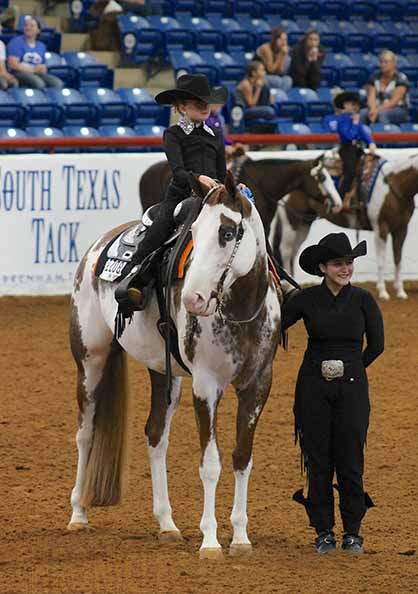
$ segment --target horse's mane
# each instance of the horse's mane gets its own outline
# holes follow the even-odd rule
[[[267,159],[253,160],[247,159],[246,163],[259,165],[274,166],[276,167],[281,166],[288,166],[293,164],[310,163],[316,159],[277,159],[269,158]]]

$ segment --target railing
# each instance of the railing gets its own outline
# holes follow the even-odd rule
[[[15,149],[19,148],[48,149],[52,152],[57,148],[130,147],[142,147],[146,146],[155,147],[164,145],[161,137],[152,137],[137,136],[133,137],[74,137],[44,138],[33,137],[13,139],[9,138],[0,138],[0,149]],[[310,145],[333,144],[337,145],[339,137],[335,134],[236,134],[227,136],[233,141],[254,145],[285,145],[292,144],[302,146]],[[377,144],[416,144],[418,149],[418,132],[404,132],[402,133],[375,133],[373,137]]]

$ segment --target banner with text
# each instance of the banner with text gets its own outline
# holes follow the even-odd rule
[[[139,199],[139,180],[146,169],[152,164],[166,158],[162,153],[47,155],[6,155],[0,159],[0,295],[45,295],[70,293],[76,268],[88,247],[103,233],[125,222],[138,219],[142,212]],[[418,218],[416,210],[410,224],[404,250],[403,278],[418,279]],[[372,233],[361,231],[361,239],[368,239],[369,251],[367,258],[360,258],[356,267],[356,280],[363,281],[376,279],[376,264]],[[312,158],[318,151],[251,153],[251,158]],[[307,240],[302,248],[337,228],[327,221],[318,220],[314,224]],[[393,261],[388,247],[386,271],[388,278],[393,278]],[[296,267],[295,276],[301,282],[315,280]],[[355,231],[348,231],[353,243],[359,238]],[[387,155],[390,158],[399,158],[399,150]]]

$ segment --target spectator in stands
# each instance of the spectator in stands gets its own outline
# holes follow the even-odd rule
[[[294,87],[317,89],[320,85],[320,71],[325,55],[324,49],[320,45],[320,34],[315,30],[309,31],[293,49],[291,55],[291,61],[289,69],[289,74],[292,79]]]
[[[236,96],[237,102],[246,108],[245,116],[248,124],[252,120],[258,119],[271,120],[276,120],[276,113],[271,104],[272,100],[269,86],[266,79],[266,71],[263,63],[259,61],[253,61],[248,64],[245,78],[236,86]],[[263,130],[256,130],[260,132],[265,131]]]
[[[16,36],[7,45],[8,66],[12,73],[19,82],[20,86],[41,89],[48,87],[63,88],[63,82],[58,78],[47,73],[47,68],[45,64],[45,60],[46,46],[38,40],[40,29],[38,22],[35,18],[28,18],[25,22],[23,35]]]
[[[271,35],[271,40],[263,44],[257,48],[254,60],[259,60],[264,64],[266,71],[266,78],[271,88],[277,88],[286,91],[292,86],[292,81],[291,77],[287,75],[290,63],[288,40],[287,33],[280,28],[273,28]]]
[[[120,49],[120,41],[119,28],[117,18],[123,11],[122,6],[115,0],[96,0],[89,10],[90,14],[98,19],[98,25],[89,31],[90,43],[90,49],[98,51],[112,51]]]
[[[6,10],[2,12],[0,16],[0,20],[1,30],[5,32],[12,32],[16,30],[17,23],[19,18],[20,12],[19,8],[16,6],[9,6]]]
[[[397,57],[392,51],[386,50],[380,54],[379,59],[380,69],[370,77],[367,86],[367,108],[362,109],[360,113],[360,118],[363,123],[372,123],[379,122],[385,124],[399,124],[409,121],[409,101],[408,94],[409,82],[407,77],[404,73],[397,71]]]
[[[0,39],[0,90],[6,91],[10,87],[14,87],[18,86],[18,82],[16,78],[6,70],[6,48],[4,43]]]

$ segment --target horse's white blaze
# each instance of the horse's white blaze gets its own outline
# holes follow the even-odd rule
[[[241,220],[241,214],[225,207],[222,203],[214,206],[205,205],[192,227],[194,245],[193,260],[183,288],[182,299],[187,309],[193,313],[200,315],[211,315],[215,312],[216,302],[212,295],[216,293],[219,280],[228,263],[235,245],[235,240],[227,242],[224,248],[219,244],[218,231],[222,214],[232,220],[237,226]],[[256,247],[251,227],[244,222],[244,235],[240,246],[233,260],[232,267],[225,280],[225,288],[237,278],[245,275],[251,270],[256,254]],[[202,305],[199,309],[199,300]]]
[[[233,527],[233,534],[232,545],[251,544],[247,534],[247,526],[248,522],[247,511],[248,487],[249,478],[252,468],[252,457],[245,470],[241,471],[241,470],[234,472],[235,482],[234,502],[230,520]]]
[[[172,402],[167,411],[165,422],[164,430],[160,441],[156,447],[148,445],[148,449],[150,462],[153,494],[153,513],[159,524],[161,532],[179,531],[172,518],[172,510],[169,499],[168,490],[166,464],[166,455],[169,442],[169,437],[171,422],[180,398],[182,378],[173,378],[173,383],[171,395]]]
[[[342,208],[342,200],[340,195],[331,176],[324,166],[322,168],[322,172],[324,176],[324,181],[319,182],[319,186],[324,196],[330,196],[333,202],[332,211],[337,214]]]

